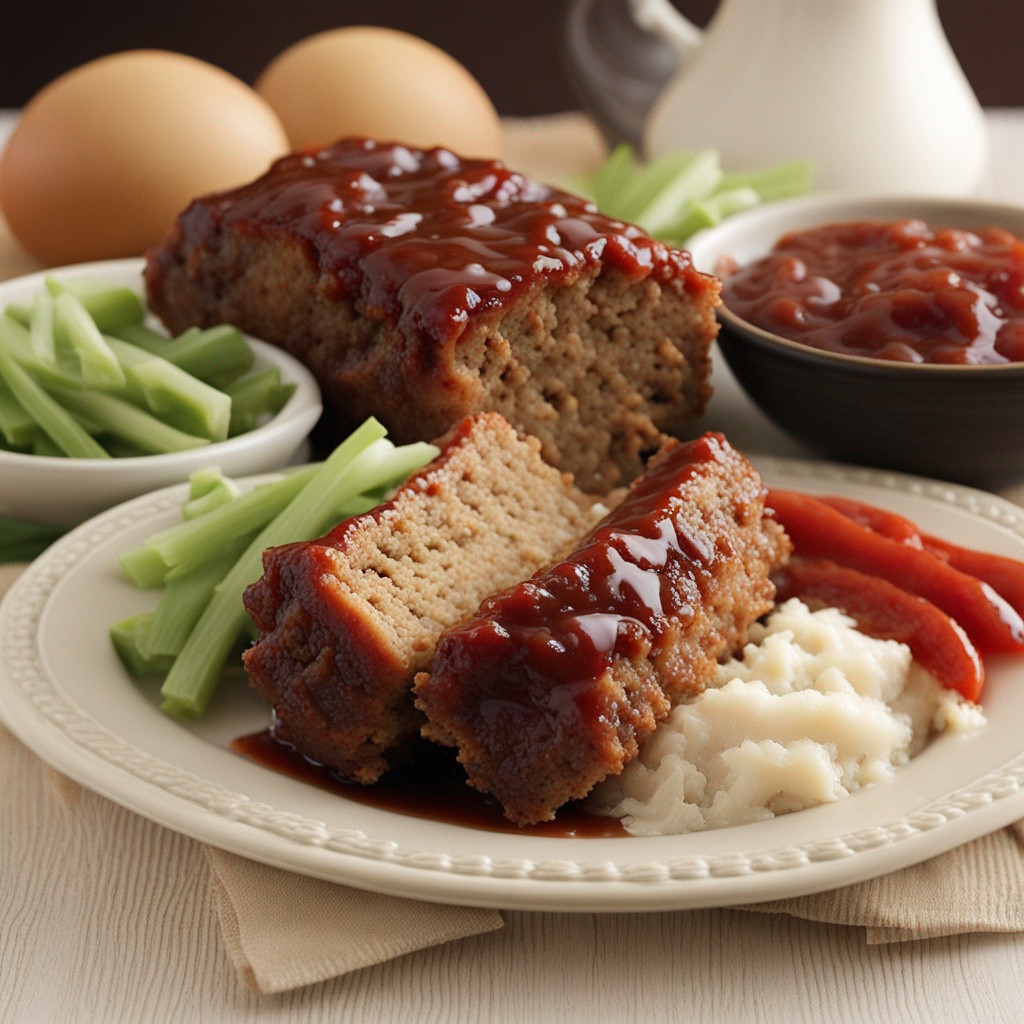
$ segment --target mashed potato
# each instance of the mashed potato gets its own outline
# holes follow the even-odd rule
[[[885,779],[919,750],[934,731],[974,729],[985,722],[980,709],[939,684],[913,660],[909,648],[897,642],[874,639],[858,632],[853,621],[834,608],[813,612],[795,598],[780,606],[763,625],[755,625],[742,657],[721,667],[712,686],[691,702],[677,707],[621,775],[602,784],[591,797],[591,809],[620,818],[628,831],[637,835],[664,835],[753,822],[841,798],[861,787]]]

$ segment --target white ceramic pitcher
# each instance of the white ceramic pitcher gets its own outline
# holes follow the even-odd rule
[[[639,24],[671,41],[681,54],[681,65],[648,113],[643,144],[650,157],[676,148],[716,147],[728,169],[742,169],[776,161],[806,158],[816,163],[816,187],[873,191],[959,194],[971,191],[984,167],[987,145],[982,111],[944,35],[933,0],[723,0],[704,33],[691,24],[666,0],[628,0]]]

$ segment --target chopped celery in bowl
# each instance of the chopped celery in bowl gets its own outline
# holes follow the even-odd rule
[[[302,448],[322,409],[319,389],[311,374],[289,354],[229,328],[189,331],[173,340],[159,336],[154,321],[142,319],[142,259],[127,259],[80,265],[0,283],[0,517],[66,528],[132,497],[187,479],[195,470],[211,465],[234,477],[266,472],[288,465]]]

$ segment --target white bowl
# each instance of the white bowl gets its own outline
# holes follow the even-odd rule
[[[245,476],[278,469],[290,463],[303,446],[322,409],[319,387],[307,368],[285,352],[252,338],[248,338],[256,357],[255,370],[278,367],[283,382],[296,384],[296,390],[282,409],[271,420],[253,430],[221,442],[183,452],[110,459],[81,459],[37,456],[0,450],[0,514],[57,526],[72,526],[130,498],[185,480],[197,469],[214,465],[230,476]],[[142,290],[143,259],[123,259],[86,264],[29,275],[0,284],[0,310],[13,302],[25,302],[41,287],[47,274],[64,279],[88,278]]]

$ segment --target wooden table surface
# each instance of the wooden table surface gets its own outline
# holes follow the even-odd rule
[[[0,822],[0,1021],[7,1022],[338,1022],[455,1022],[746,1021],[996,1022],[1024,1020],[1024,934],[979,934],[869,948],[861,929],[823,925],[783,916],[730,910],[610,915],[511,912],[500,932],[431,949],[315,986],[277,996],[259,996],[240,983],[224,951],[207,884],[206,862],[200,845],[124,811],[117,814],[114,840],[133,853],[130,870],[113,877],[101,854],[110,838],[47,829],[59,791],[45,789],[33,757],[5,735],[0,744],[0,785],[38,786],[21,801],[22,813]],[[1024,110],[990,114],[994,160],[982,193],[1024,204]]]

